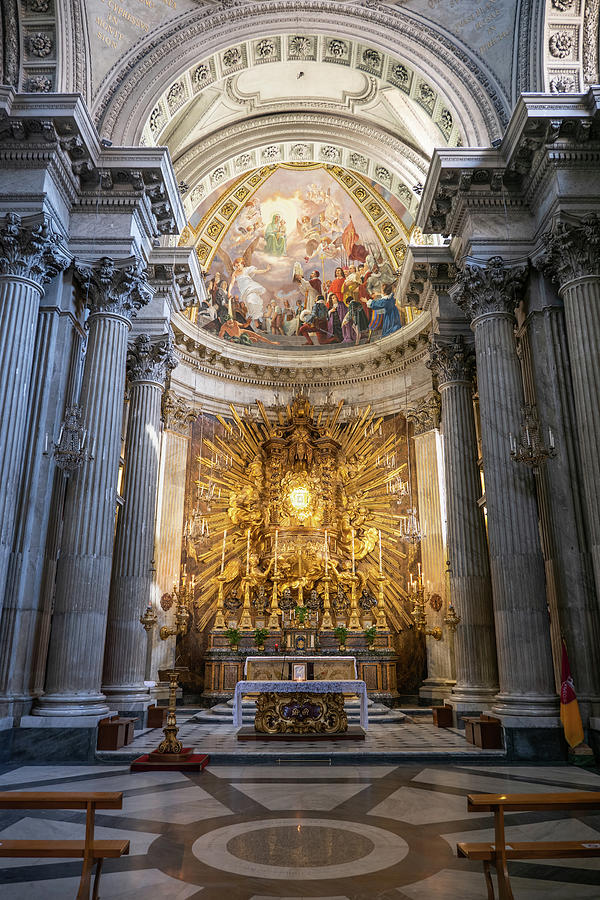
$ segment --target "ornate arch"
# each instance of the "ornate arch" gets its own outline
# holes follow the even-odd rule
[[[131,144],[139,141],[143,127],[165,88],[201,59],[230,46],[232,33],[240,32],[248,39],[284,33],[333,33],[344,39],[366,42],[379,52],[398,56],[416,70],[441,92],[445,90],[456,112],[459,128],[469,144],[486,145],[501,134],[509,114],[509,101],[493,74],[466,46],[434,25],[424,16],[406,9],[340,5],[332,0],[276,0],[237,6],[211,13],[205,9],[177,19],[138,43],[124,58],[118,68],[111,71],[100,87],[93,111],[103,133],[117,142]]]

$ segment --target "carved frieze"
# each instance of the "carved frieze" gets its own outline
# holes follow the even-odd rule
[[[437,376],[439,388],[453,382],[472,382],[474,371],[474,354],[473,349],[467,346],[462,335],[457,335],[451,343],[443,342],[437,337],[431,340],[429,350],[430,356],[425,365]]]
[[[133,257],[117,260],[104,257],[92,263],[76,262],[74,272],[76,281],[80,288],[84,301],[89,307],[92,314],[101,314],[118,315],[129,320],[136,315],[138,310],[149,303],[152,297],[152,291],[148,285],[146,272],[137,259]]]
[[[431,391],[414,407],[407,410],[406,415],[407,419],[413,424],[413,432],[415,436],[423,434],[439,427],[441,415],[441,399],[438,391]]]
[[[168,373],[174,369],[179,363],[179,357],[174,351],[173,337],[169,335],[158,341],[153,341],[147,333],[138,335],[128,350],[127,365],[127,373],[130,382],[151,381],[164,386]]]
[[[465,265],[458,275],[455,289],[451,291],[452,299],[464,312],[471,322],[483,316],[493,314],[511,314],[522,298],[522,293],[527,274],[527,266],[507,266],[501,256],[494,256],[489,259],[485,265]]]
[[[62,243],[62,238],[53,229],[52,220],[43,214],[23,218],[15,213],[8,213],[0,226],[0,271],[1,275],[18,276],[32,280],[41,286],[47,283],[70,264],[72,258]]]
[[[592,214],[580,220],[568,222],[562,221],[557,222],[551,231],[544,234],[545,255],[541,262],[541,269],[560,285],[581,277],[600,274],[600,219],[597,214]]]
[[[169,390],[163,394],[162,407],[162,415],[165,427],[168,430],[189,437],[192,422],[197,418],[198,412],[193,409],[180,397],[176,395],[173,391]]]

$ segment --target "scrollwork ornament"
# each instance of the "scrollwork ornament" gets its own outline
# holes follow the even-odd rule
[[[0,274],[18,276],[32,280],[41,286],[49,282],[61,271],[68,267],[72,258],[62,244],[61,237],[53,229],[51,219],[45,216],[35,216],[24,218],[15,213],[7,213],[0,228]]]
[[[500,255],[489,258],[485,266],[467,264],[458,274],[455,288],[450,292],[453,300],[465,313],[472,322],[485,315],[496,314],[512,314],[520,301],[527,274],[527,266],[508,266]]]
[[[569,222],[558,221],[551,230],[544,235],[545,254],[540,264],[541,270],[561,286],[570,281],[587,276],[600,276],[600,218],[594,213],[578,221]]]
[[[152,381],[164,385],[167,375],[178,365],[179,357],[174,351],[172,338],[168,336],[164,339],[153,342],[148,334],[139,334],[128,350],[127,371],[130,382],[143,381]]]
[[[79,285],[92,314],[102,313],[117,315],[130,319],[136,315],[138,310],[149,303],[152,297],[152,291],[147,282],[147,273],[138,260],[133,257],[116,261],[108,257],[104,257],[92,264],[76,263],[74,272],[76,281]]]
[[[441,399],[438,391],[430,391],[414,408],[407,410],[406,417],[413,425],[413,430],[415,435],[420,435],[438,428],[440,423],[441,413]]]
[[[473,376],[474,368],[474,351],[466,345],[462,335],[457,335],[452,343],[442,343],[436,338],[432,339],[429,346],[429,358],[426,362],[426,366],[434,372],[437,376],[440,387],[445,384],[453,382],[470,382]]]
[[[162,417],[167,429],[176,433],[181,434],[187,437],[192,423],[197,417],[198,413],[189,406],[182,398],[177,396],[173,391],[168,391],[163,395],[162,408]]]

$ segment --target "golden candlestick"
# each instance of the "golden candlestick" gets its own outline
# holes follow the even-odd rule
[[[330,596],[330,588],[331,578],[328,574],[323,578],[324,586],[324,607],[323,616],[321,624],[321,630],[332,630],[334,626],[331,615]]]
[[[280,626],[279,619],[278,590],[279,579],[276,573],[273,577],[273,586],[268,625],[268,631],[279,630]]]
[[[386,615],[385,610],[384,585],[387,580],[381,571],[378,578],[379,585],[377,611],[376,614],[376,626],[378,631],[389,632],[389,626]]]
[[[239,623],[239,628],[243,631],[251,631],[253,627],[251,615],[250,596],[250,577],[246,577],[244,580],[244,598],[241,616]]]
[[[166,671],[162,670],[158,673],[161,680],[165,676],[169,678],[169,706],[166,727],[162,730],[165,736],[156,749],[149,754],[153,760],[174,762],[187,759],[193,753],[193,748],[184,748],[177,736],[179,731],[176,721],[176,695],[179,677],[189,671],[187,667],[175,667]]]
[[[357,584],[359,580],[357,576],[353,574],[352,578],[350,614],[348,627],[350,631],[361,631],[361,626],[357,601]]]
[[[214,630],[219,631],[223,631],[227,628],[224,613],[224,577],[222,572],[217,578],[218,582],[218,589],[217,608],[214,626]]]

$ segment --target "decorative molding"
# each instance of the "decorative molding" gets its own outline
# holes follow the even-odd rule
[[[442,343],[438,337],[432,338],[429,347],[430,358],[425,364],[436,376],[440,390],[452,383],[463,382],[472,383],[475,367],[475,358],[473,348],[466,345],[464,336],[458,334],[451,343]]]
[[[169,372],[176,368],[179,363],[179,357],[174,351],[174,342],[172,333],[159,341],[153,341],[148,334],[143,333],[138,335],[128,349],[127,364],[127,373],[130,383],[151,381],[163,387]]]
[[[522,293],[528,271],[528,266],[507,266],[501,256],[490,257],[485,266],[471,264],[465,265],[458,275],[455,288],[450,292],[453,300],[464,312],[472,323],[483,317],[490,315],[513,315],[515,308],[522,298]]]
[[[192,423],[196,420],[199,411],[192,408],[180,397],[175,394],[172,390],[168,390],[163,394],[162,405],[162,415],[165,428],[166,429],[186,437],[190,437],[190,431]]]
[[[152,297],[152,292],[148,285],[146,272],[135,257],[114,260],[106,256],[92,263],[76,262],[74,268],[75,279],[81,291],[83,300],[89,308],[91,315],[109,315],[122,317],[129,321],[136,315],[138,310],[149,303]]]
[[[560,287],[573,280],[588,276],[600,276],[600,219],[596,213],[576,221],[557,221],[552,229],[543,236],[545,254],[539,264],[543,271],[557,282]]]
[[[415,437],[435,429],[439,428],[441,416],[441,401],[440,394],[436,391],[431,391],[413,408],[407,409],[406,414],[407,420],[413,424],[413,434]]]
[[[7,213],[0,228],[0,275],[26,278],[33,281],[41,287],[52,280],[58,273],[70,265],[72,258],[63,244],[61,235],[54,231],[52,219],[45,215],[36,215],[23,218],[15,213]]]

